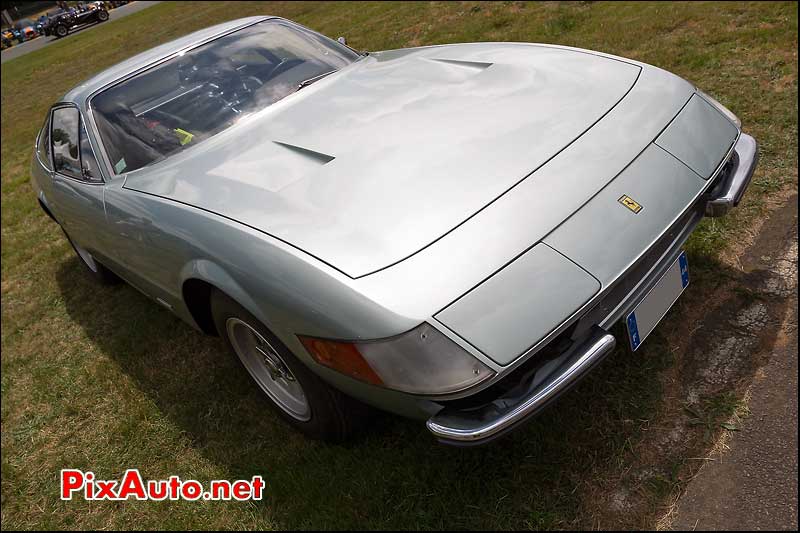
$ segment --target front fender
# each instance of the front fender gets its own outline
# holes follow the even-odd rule
[[[274,331],[274,326],[267,315],[251,296],[249,292],[227,272],[224,267],[208,259],[194,259],[187,262],[180,271],[181,288],[190,280],[200,280],[223,292],[236,301],[270,329]],[[187,304],[182,297],[182,303],[186,308],[187,316],[191,318],[192,316]],[[192,321],[197,325],[195,321],[192,317]]]

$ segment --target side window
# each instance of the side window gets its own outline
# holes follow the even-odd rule
[[[53,166],[56,171],[65,175],[85,181],[96,183],[103,181],[95,154],[92,148],[83,122],[77,109],[73,107],[65,107],[54,110],[52,116],[52,126],[50,135],[52,142]]]
[[[38,137],[36,149],[40,160],[48,169],[52,168],[52,163],[50,157],[49,144],[50,146],[50,115],[48,111],[48,115],[44,125]]]
[[[93,150],[89,141],[85,127],[82,121],[80,129],[80,150],[82,169],[82,176],[84,180],[91,182],[102,182],[101,174],[99,170],[99,166]]]
[[[51,132],[53,161],[55,171],[75,178],[82,179],[79,149],[79,136],[80,116],[77,108],[71,107],[54,109],[52,117],[52,128]]]

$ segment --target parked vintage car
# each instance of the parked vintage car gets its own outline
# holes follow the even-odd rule
[[[71,30],[88,24],[99,23],[109,20],[109,12],[104,8],[97,7],[92,9],[87,9],[83,11],[72,10],[61,10],[50,17],[43,29],[45,35],[52,35],[58,38],[65,37]]]
[[[100,0],[96,1],[87,3],[85,7],[89,10],[102,9],[109,11],[115,7],[111,2]]]
[[[278,413],[309,436],[343,440],[356,425],[365,404],[422,420],[439,441],[460,444],[483,443],[517,426],[570,387],[616,346],[609,328],[620,320],[627,327],[629,348],[635,351],[687,286],[690,272],[682,246],[703,216],[722,216],[740,202],[756,165],[756,144],[729,110],[685,80],[650,65],[606,54],[560,46],[518,43],[459,44],[362,53],[287,20],[264,17],[237,20],[202,30],[124,61],[77,86],[51,108],[37,141],[32,163],[33,185],[40,205],[61,227],[87,270],[101,283],[121,277],[200,331],[221,336]]]
[[[12,28],[3,33],[8,38],[15,38],[19,43],[36,38],[39,35],[35,27],[37,25],[29,19],[21,19],[13,23]],[[10,32],[12,35],[8,37],[7,32]]]
[[[2,30],[2,38],[4,43],[8,46],[13,46],[13,40],[17,39],[16,31],[11,28],[6,29]]]

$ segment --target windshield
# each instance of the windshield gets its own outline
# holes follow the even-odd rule
[[[243,117],[265,108],[297,90],[302,82],[347,65],[359,57],[357,53],[335,41],[284,20],[267,20],[225,36],[180,55],[104,91],[93,98],[91,104],[102,141],[116,173],[136,170],[200,142],[232,126]]]

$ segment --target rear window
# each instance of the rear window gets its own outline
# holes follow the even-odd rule
[[[358,58],[358,54],[337,42],[286,21],[268,20],[232,33],[180,55],[108,89],[94,97],[91,104],[104,147],[116,173],[129,172],[146,166],[194,145],[232,126],[243,117],[267,107],[295,91],[302,82],[341,68]]]

